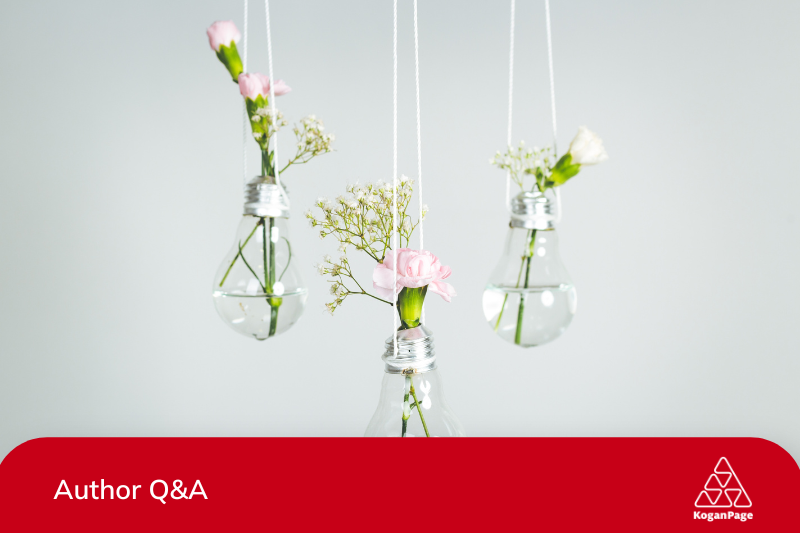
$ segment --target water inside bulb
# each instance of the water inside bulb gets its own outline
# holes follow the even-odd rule
[[[575,312],[577,295],[574,286],[569,285],[542,287],[533,287],[522,289],[499,287],[488,284],[483,296],[483,306],[485,317],[495,332],[506,341],[525,347],[538,346],[554,340],[566,330]],[[518,321],[521,300],[523,309],[522,322]],[[519,330],[519,339],[516,337]]]
[[[273,307],[268,302],[269,298],[262,295],[250,296],[219,291],[214,291],[213,295],[217,311],[227,324],[241,334],[260,340],[265,340],[269,338]],[[303,290],[283,295],[281,304],[276,317],[276,327],[271,336],[278,335],[288,330],[299,319],[304,309],[307,297],[307,291]]]
[[[239,333],[258,340],[264,340],[287,331],[303,313],[308,293],[297,268],[297,257],[289,237],[286,218],[244,215],[241,220],[233,246],[219,267],[213,283],[212,292],[217,312],[226,324]]]
[[[509,231],[503,256],[491,276],[483,295],[483,312],[489,326],[503,339],[521,347],[534,347],[550,342],[564,333],[571,322],[577,308],[577,296],[575,288],[560,258],[558,250],[558,238],[555,229],[540,230],[512,227]]]

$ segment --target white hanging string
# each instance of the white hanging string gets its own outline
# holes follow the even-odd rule
[[[269,7],[269,0],[265,0],[265,7],[268,51],[268,69],[270,88],[270,111],[273,128],[277,129],[274,88],[275,81],[273,73],[272,47],[271,40],[270,12]],[[278,156],[278,142],[277,133],[274,135],[273,164],[276,182],[279,186],[281,185],[279,173]]]
[[[244,186],[248,182],[247,159],[247,151],[250,126],[245,99],[242,99],[243,111],[243,176]],[[242,58],[243,72],[247,72],[248,38],[248,0],[244,0],[244,13]]]
[[[415,56],[416,105],[417,148],[418,191],[419,211],[420,215],[419,224],[419,249],[424,250],[423,213],[423,192],[422,169],[421,146],[421,118],[419,70],[418,19],[417,0],[413,0],[414,16],[414,34]],[[425,307],[423,302],[421,318],[421,323],[425,324]]]
[[[550,15],[549,0],[545,0],[546,22],[548,52],[549,68],[550,90],[551,96],[551,108],[553,131],[553,140],[554,156],[557,157],[557,132],[556,111],[555,96],[552,45]]]
[[[423,202],[422,173],[421,142],[421,128],[419,66],[419,58],[417,1],[413,0],[414,16],[414,33],[415,55],[416,100],[416,116],[417,138],[417,150],[418,190],[418,195],[420,216],[419,227],[420,232],[419,239],[419,243],[420,250],[424,249],[423,238],[423,222],[422,218]]]
[[[553,144],[554,156],[557,161],[557,128],[555,94],[551,28],[549,0],[545,0],[547,47],[548,45],[548,58],[553,134]],[[509,85],[507,145],[511,148],[512,136],[513,94],[514,52],[515,30],[515,0],[511,0],[510,42],[509,51]],[[511,173],[507,170],[505,198],[507,210],[511,209]],[[557,187],[553,189],[556,198],[557,208],[557,215],[556,222],[561,222],[561,192]]]
[[[398,245],[397,241],[398,237],[397,230],[397,177],[398,155],[398,105],[397,101],[398,81],[397,24],[397,0],[394,0],[393,5],[393,171],[392,178],[393,182],[392,211],[393,220],[391,241],[393,254],[393,275],[394,281],[393,288],[396,294],[397,280],[397,255]],[[395,293],[394,304],[392,308],[393,330],[394,357],[398,358],[398,342],[397,331],[398,327],[397,296]]]
[[[551,98],[551,109],[553,132],[553,149],[554,157],[557,161],[557,130],[554,76],[552,48],[550,13],[549,0],[545,0],[546,22],[549,69],[550,90]],[[556,223],[560,222],[562,217],[561,198],[560,187],[553,188],[555,194],[557,211],[556,218]]]
[[[511,148],[512,138],[513,94],[514,51],[515,31],[515,0],[511,0],[510,44],[509,63],[509,86],[508,109],[508,121],[507,144],[508,148]],[[509,169],[506,176],[506,184],[505,201],[507,209],[511,211],[511,174]]]

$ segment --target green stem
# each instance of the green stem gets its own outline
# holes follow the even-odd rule
[[[271,236],[273,232],[275,225],[275,219],[270,217],[270,239],[269,243],[270,249],[270,267],[271,283],[273,286],[276,281],[275,277],[276,275],[276,256],[275,251],[277,243],[272,240]]]
[[[417,410],[420,416],[426,436],[426,437],[430,437],[428,430],[421,407],[417,398],[413,384],[413,380],[410,388],[410,392],[414,398],[415,402],[419,405]]]
[[[242,252],[242,248],[245,247],[256,231],[263,220],[262,218],[255,226],[248,237],[245,241],[243,245],[240,243],[239,251],[232,261],[220,283],[219,286],[222,287],[230,272]]]
[[[408,419],[405,415],[405,405],[409,400],[409,392],[405,392],[402,407],[403,411],[401,416],[402,416],[401,438],[406,436]],[[411,376],[405,376],[405,380],[410,384]]]
[[[507,292],[504,297],[503,304],[500,312],[495,326],[493,331],[497,332],[505,309],[509,294]],[[525,264],[525,258],[523,257],[515,288],[519,288],[520,281]]]
[[[508,293],[506,293],[504,297],[503,304],[493,331],[497,332],[508,300]],[[526,263],[526,258],[523,257],[515,288],[519,288],[520,279]],[[538,182],[540,177],[538,173],[536,176],[536,182],[532,188],[531,192],[537,188],[541,191],[543,191],[542,187]],[[517,332],[514,339],[518,339],[520,335],[519,318],[518,314],[518,321]],[[519,344],[518,340],[514,341]],[[526,276],[526,283],[527,281],[527,274]],[[530,241],[529,243],[529,249],[530,247]]]
[[[262,152],[261,162],[262,164],[262,176],[274,176],[274,169],[272,165],[272,153],[270,153],[268,149],[263,149]]]
[[[504,297],[502,307],[495,325],[494,330],[496,332],[498,331],[499,327],[505,308],[508,298],[508,293],[506,293]]]
[[[276,331],[278,314],[278,306],[270,304],[271,305],[270,312],[270,320],[269,337],[274,336]]]
[[[305,160],[298,160],[298,157],[295,157],[295,159],[290,160],[280,172],[280,174],[284,174],[282,173],[290,166],[294,164],[295,165],[304,164],[308,162],[310,162],[313,157]]]
[[[528,285],[528,278],[530,266],[530,262],[533,252],[533,246],[537,230],[533,230],[527,245],[528,251],[525,257],[523,256],[519,273],[515,288],[519,288],[520,280],[522,273],[524,267],[526,271],[525,284],[526,289]],[[522,318],[524,310],[524,295],[520,293],[520,306],[517,319],[517,325],[515,335],[515,343],[520,345],[522,324]],[[539,182],[540,178],[544,181],[544,177],[540,172],[536,174],[536,182],[532,187],[531,192],[538,188],[540,192],[544,193],[544,188]],[[503,305],[494,329],[497,331],[508,299],[508,292],[503,299]]]
[[[353,292],[350,294],[361,294],[366,295],[379,301],[386,303],[391,306],[395,306],[392,302],[385,300],[379,297],[373,295],[367,292],[362,290],[362,292]]]
[[[349,294],[361,294],[366,295],[379,301],[386,303],[391,306],[395,306],[393,303],[373,295],[365,291],[364,289],[357,280],[348,269],[347,273],[347,277],[353,280],[362,292],[349,291],[348,289]]]
[[[277,326],[278,310],[282,299],[272,297],[274,289],[276,268],[275,245],[271,238],[275,224],[275,219],[269,216],[269,231],[267,231],[266,222],[262,226],[262,232],[264,244],[263,250],[267,300],[271,308],[270,313],[270,318],[269,337],[275,335]]]
[[[524,261],[526,265],[525,270],[525,275],[523,288],[528,288],[529,281],[530,267],[537,230],[533,229],[530,233],[527,246],[527,252]],[[515,336],[515,344],[519,345],[521,341],[522,328],[524,311],[525,304],[526,292],[520,292],[520,302],[519,306]]]
[[[262,234],[263,246],[262,250],[263,254],[263,264],[265,280],[266,293],[269,294],[272,292],[272,285],[270,281],[269,269],[268,256],[268,245],[266,223],[264,218],[262,218]]]

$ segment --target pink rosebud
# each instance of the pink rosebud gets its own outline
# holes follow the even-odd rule
[[[402,248],[397,251],[397,283],[394,287],[394,275],[393,271],[394,253],[390,250],[386,255],[383,262],[376,265],[373,274],[373,287],[382,298],[394,301],[396,296],[405,287],[416,288],[428,285],[428,291],[438,294],[446,301],[450,302],[452,296],[456,296],[456,292],[450,284],[442,281],[450,276],[451,268],[441,265],[438,258],[428,251],[418,251],[407,248]]]
[[[231,42],[238,43],[241,37],[240,32],[232,21],[217,21],[210,26],[207,30],[210,46],[215,52],[219,52],[221,45],[230,46]]]
[[[254,100],[260,95],[265,98],[269,98],[270,92],[270,82],[268,77],[260,73],[246,74],[242,73],[238,79],[241,95],[248,99]],[[274,92],[276,97],[287,93],[292,90],[281,80],[277,80],[274,85]]]

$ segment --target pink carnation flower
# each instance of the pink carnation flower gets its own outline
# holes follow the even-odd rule
[[[456,290],[448,283],[442,281],[450,276],[451,268],[441,265],[438,258],[428,251],[419,251],[406,248],[402,248],[397,251],[397,284],[393,289],[394,275],[393,271],[394,253],[390,250],[386,255],[383,262],[376,265],[373,274],[373,286],[380,296],[391,301],[395,300],[397,294],[405,287],[416,288],[428,285],[428,291],[438,294],[446,301],[450,302],[452,296],[456,296]]]
[[[270,81],[268,76],[258,73],[247,74],[243,73],[239,75],[238,82],[241,95],[248,99],[254,100],[260,95],[265,98],[269,98],[270,94]],[[287,86],[283,80],[276,80],[273,86],[273,90],[276,97],[283,95],[291,91],[291,88]]]
[[[279,79],[273,85],[272,89],[276,97],[286,94],[292,90],[288,85],[286,85],[284,81]],[[269,94],[270,89],[267,85],[267,94]]]
[[[230,46],[231,42],[238,43],[241,37],[240,32],[232,21],[217,21],[210,26],[207,30],[210,46],[215,52],[219,52],[221,45]]]

